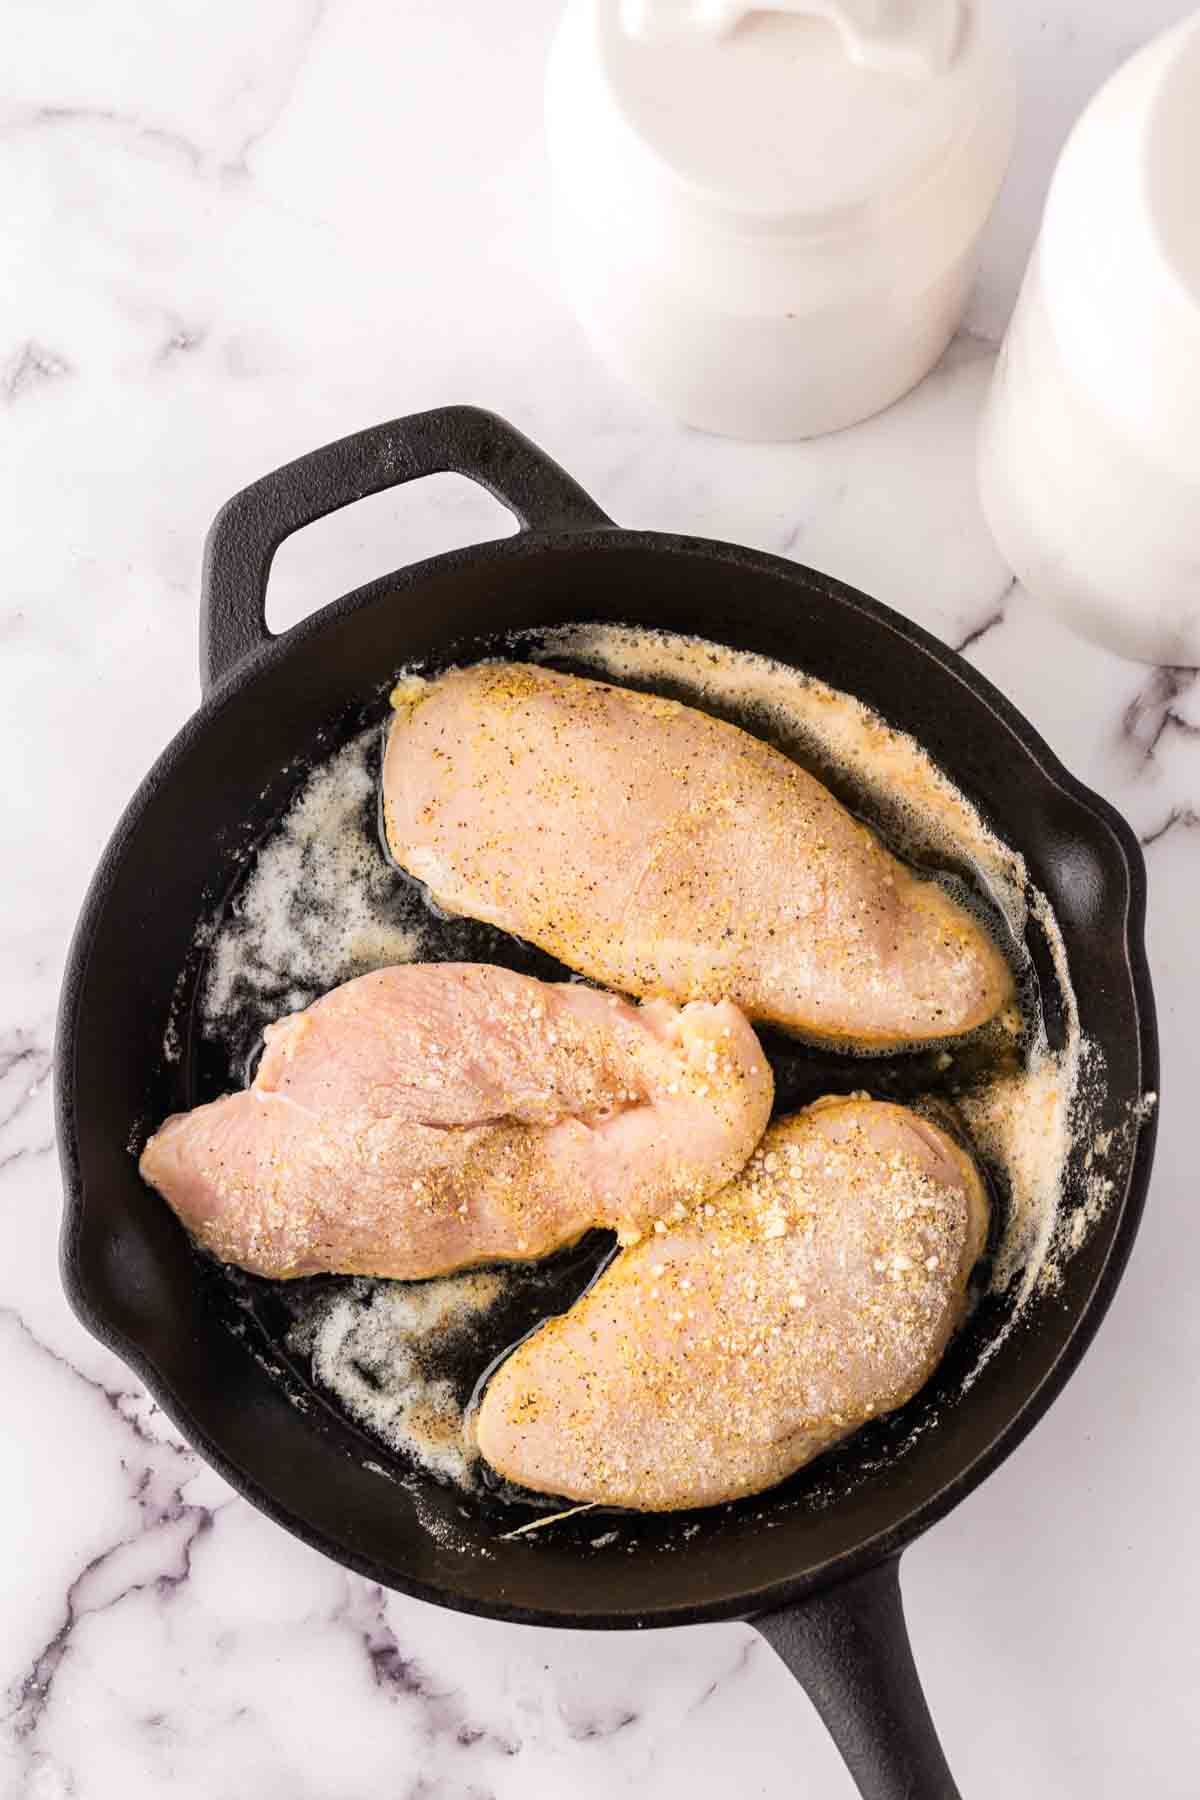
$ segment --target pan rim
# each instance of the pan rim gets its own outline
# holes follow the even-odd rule
[[[121,815],[87,891],[67,958],[56,1032],[55,1110],[64,1195],[59,1264],[68,1300],[87,1330],[127,1362],[178,1430],[238,1493],[310,1547],[389,1589],[475,1616],[570,1629],[641,1629],[753,1617],[818,1592],[895,1554],[950,1511],[1017,1447],[1061,1392],[1098,1331],[1126,1266],[1144,1210],[1157,1128],[1157,1108],[1140,1130],[1111,1243],[1057,1357],[981,1451],[924,1501],[827,1563],[781,1580],[698,1603],[584,1612],[490,1601],[388,1570],[293,1512],[226,1456],[152,1358],[94,1303],[80,1260],[79,1244],[87,1201],[73,1113],[81,998],[96,934],[122,854],[181,755],[258,676],[383,597],[477,562],[526,557],[550,551],[589,554],[633,551],[717,560],[740,570],[753,569],[850,609],[913,646],[959,682],[1015,740],[1049,784],[1081,807],[1112,840],[1126,872],[1126,896],[1121,931],[1129,988],[1136,1008],[1141,1092],[1159,1091],[1159,1063],[1154,1001],[1144,942],[1146,883],[1144,859],[1132,830],[1115,808],[1070,773],[1037,730],[987,678],[917,624],[833,577],[773,555],[716,539],[610,527],[530,532],[438,555],[385,575],[329,603],[287,632],[271,637],[222,676],[160,754]]]

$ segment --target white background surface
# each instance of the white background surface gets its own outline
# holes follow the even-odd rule
[[[1032,1440],[906,1560],[911,1627],[934,1711],[966,1795],[1180,1800],[1200,1792],[1197,1689],[1195,1170],[1193,1025],[1200,985],[1192,935],[1200,884],[1200,693],[1193,672],[1136,668],[1071,641],[1010,584],[973,497],[972,430],[1057,148],[1086,95],[1139,41],[1188,10],[1172,0],[1010,0],[1026,95],[1018,161],[991,229],[971,326],[920,391],[876,422],[812,446],[753,448],[691,436],[651,412],[592,363],[559,299],[547,256],[538,97],[553,0],[158,0],[5,0],[0,6],[0,740],[3,907],[0,1020],[0,1797],[486,1800],[844,1796],[849,1783],[806,1702],[768,1649],[738,1625],[635,1638],[556,1634],[472,1622],[376,1591],[296,1544],[223,1489],[68,1314],[55,1274],[59,1199],[47,1084],[53,1010],[65,944],[86,880],[125,798],[197,700],[196,623],[200,541],[216,505],[246,481],[315,444],[385,417],[456,399],[495,407],[546,445],[620,521],[738,539],[805,560],[863,587],[958,644],[1007,691],[1075,771],[1119,804],[1150,843],[1151,942],[1164,1038],[1165,1096],[1153,1198],[1132,1265],[1094,1350]],[[276,625],[415,555],[495,533],[499,513],[477,492],[444,478],[362,506],[292,541],[280,557],[270,603]]]

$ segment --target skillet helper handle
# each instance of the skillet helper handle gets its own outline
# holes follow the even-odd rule
[[[479,483],[515,516],[524,530],[584,529],[609,526],[613,522],[561,468],[512,426],[483,409],[456,405],[413,415],[364,430],[314,451],[269,474],[232,497],[219,512],[206,538],[202,582],[200,662],[202,687],[205,692],[273,637],[264,619],[267,584],[274,553],[290,534],[355,501],[434,473],[458,473]]]
[[[914,1663],[904,1617],[899,1582],[899,1556],[895,1556],[860,1575],[793,1606],[751,1621],[803,1685],[835,1741],[864,1800],[962,1800],[945,1760]]]

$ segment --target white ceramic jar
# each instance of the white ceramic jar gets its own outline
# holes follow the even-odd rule
[[[979,236],[1004,176],[1015,130],[1015,91],[1010,59],[989,7],[976,0],[778,0],[756,8],[729,0],[568,0],[547,73],[547,130],[555,190],[556,235],[567,291],[596,348],[635,384],[686,423],[753,440],[799,438],[838,429],[881,410],[918,382],[941,355],[962,316]]]
[[[1163,664],[1200,663],[1200,13],[1146,47],[1107,84],[1078,123],[1056,170],[1038,242],[996,372],[981,434],[980,474],[983,505],[1000,547],[1023,584],[1084,636],[1132,657]]]

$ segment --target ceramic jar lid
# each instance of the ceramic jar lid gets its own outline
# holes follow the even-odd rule
[[[595,0],[596,54],[612,102],[661,175],[688,193],[692,201],[749,229],[805,231],[864,226],[864,214],[897,205],[935,171],[1012,86],[1007,51],[990,29],[986,10],[962,0],[779,0],[753,8],[736,0]]]

